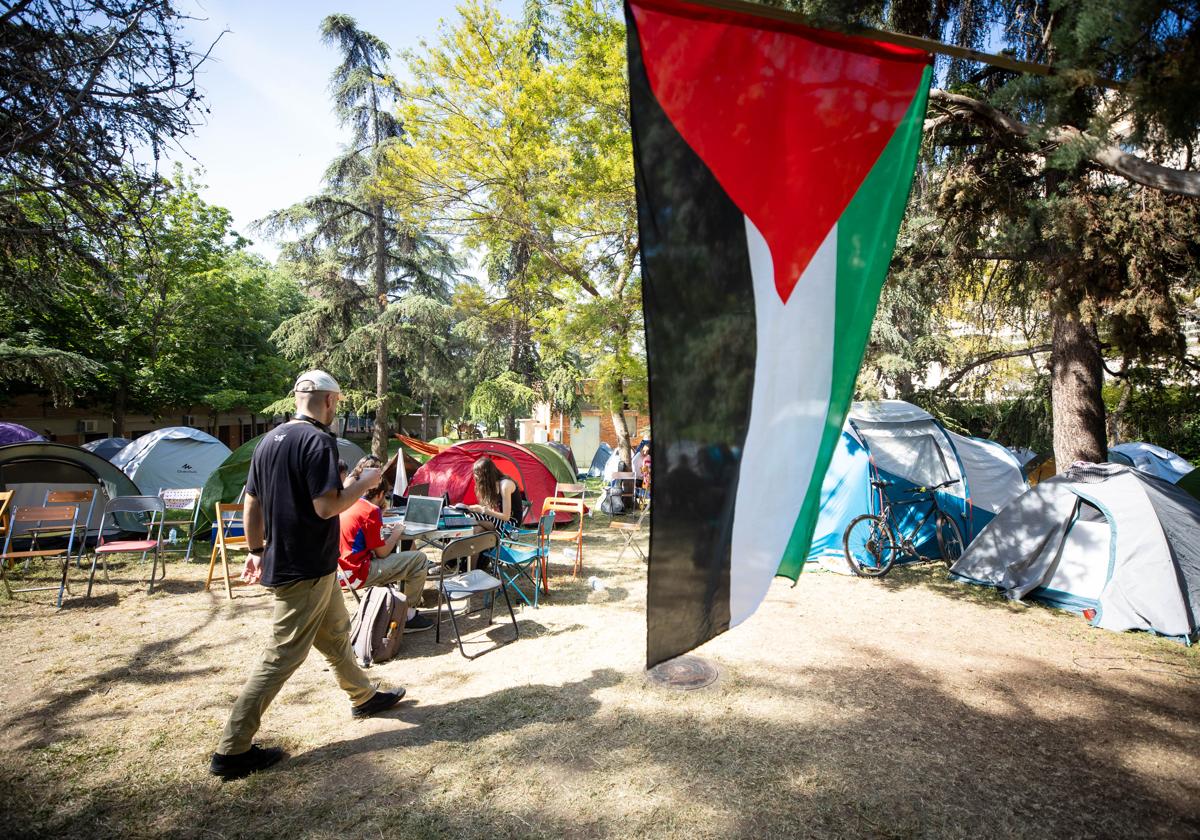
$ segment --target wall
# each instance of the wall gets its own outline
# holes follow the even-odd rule
[[[106,408],[91,406],[55,407],[51,401],[34,395],[25,395],[0,404],[0,420],[21,424],[56,442],[76,445],[111,436],[113,425]],[[262,414],[254,415],[254,426],[249,411],[232,412],[219,414],[213,424],[211,415],[201,408],[187,409],[172,409],[157,417],[145,414],[127,414],[125,437],[134,438],[157,429],[180,425],[185,414],[191,415],[195,421],[191,426],[212,434],[232,449],[254,436],[267,430],[270,419]],[[80,421],[93,421],[96,431],[80,431]]]
[[[522,429],[528,429],[529,439],[533,440],[533,430],[537,425],[546,424],[546,439],[553,441],[558,440],[567,445],[571,445],[572,420],[559,413],[551,413],[544,403],[534,407],[533,419],[520,421],[523,425]],[[614,447],[617,437],[611,413],[594,408],[582,410],[581,415],[597,417],[599,421],[600,440]],[[649,417],[634,411],[626,411],[625,415],[630,434],[630,445],[636,447],[648,431]],[[548,422],[540,418],[548,418]],[[561,436],[557,435],[561,429]]]

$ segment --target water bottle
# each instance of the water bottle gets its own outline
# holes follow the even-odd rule
[[[587,583],[590,589],[594,591],[603,591],[607,588],[602,580],[595,576],[592,576],[587,579]]]
[[[173,528],[169,530],[168,538],[168,542],[173,545],[177,542],[177,528]]]

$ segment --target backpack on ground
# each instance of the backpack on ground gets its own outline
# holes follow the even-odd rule
[[[607,487],[605,491],[600,507],[603,513],[610,516],[616,516],[625,514],[625,505],[618,488],[612,487]]]
[[[368,667],[375,662],[385,662],[396,657],[401,645],[408,607],[405,595],[389,586],[378,586],[367,589],[352,620],[350,638],[353,653],[362,667]]]

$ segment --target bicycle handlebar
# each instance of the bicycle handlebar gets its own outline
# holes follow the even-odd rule
[[[936,491],[945,487],[955,484],[960,483],[961,479],[952,479],[930,487],[922,486],[908,489],[906,492],[913,494],[923,494]]]

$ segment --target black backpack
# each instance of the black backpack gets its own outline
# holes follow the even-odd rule
[[[602,513],[612,516],[624,515],[625,511],[625,505],[618,487],[607,487],[600,505]]]

